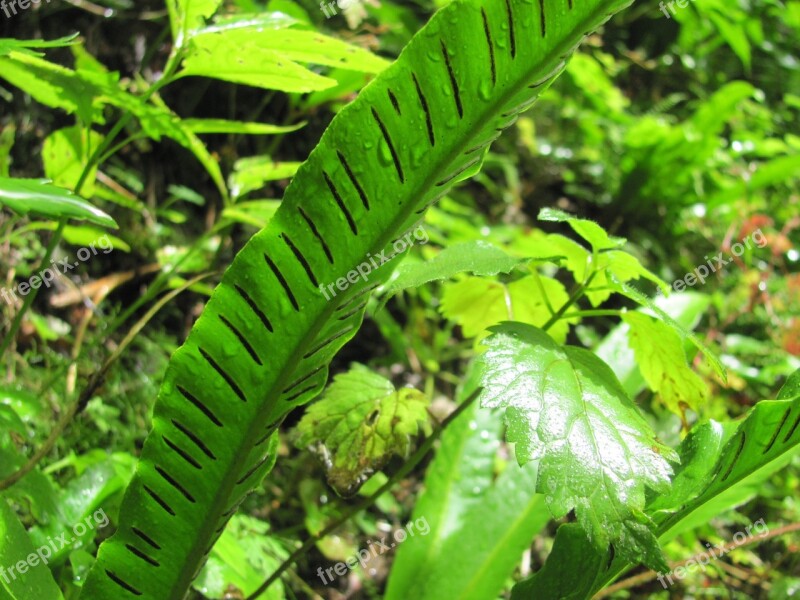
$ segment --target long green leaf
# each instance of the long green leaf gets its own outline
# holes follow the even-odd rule
[[[426,518],[431,529],[427,535],[407,539],[399,548],[392,569],[385,598],[389,600],[412,598],[423,600],[446,598],[450,600],[480,600],[497,597],[533,537],[551,519],[542,496],[531,493],[537,477],[537,466],[531,463],[521,469],[511,463],[499,477],[494,477],[495,461],[502,429],[502,419],[499,413],[481,409],[475,403],[445,431],[436,456],[427,471],[424,490],[414,509],[414,519]],[[476,390],[478,382],[473,369],[459,395],[462,401]],[[452,559],[459,555],[457,565]]]
[[[109,215],[93,206],[67,189],[56,186],[46,179],[24,179],[0,177],[0,205],[4,205],[20,214],[32,214],[60,220],[65,219],[85,221],[106,227],[117,228],[117,224]]]
[[[456,180],[481,160],[485,148],[516,120],[559,73],[582,38],[631,0],[541,0],[462,0],[448,5],[409,43],[399,59],[362,92],[357,100],[339,113],[287,191],[283,203],[270,224],[239,252],[186,341],[172,358],[154,410],[153,429],[144,446],[136,474],[122,504],[118,533],[103,545],[83,591],[83,599],[180,600],[230,518],[248,492],[261,481],[275,457],[269,439],[287,413],[319,393],[327,378],[327,367],[333,355],[355,334],[362,320],[367,293],[392,271],[379,263],[408,246],[404,238],[432,202],[444,195]]]
[[[0,498],[0,570],[0,600],[63,600],[62,595],[46,563],[51,552],[49,545],[39,548],[37,552],[20,522],[5,500]]]

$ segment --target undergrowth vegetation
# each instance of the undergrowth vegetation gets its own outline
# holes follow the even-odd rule
[[[800,74],[795,44],[800,34],[800,2],[573,0],[358,0],[316,3],[305,0],[53,0],[0,2],[0,355],[0,600],[378,598],[399,599],[790,598],[800,593],[800,340]]]

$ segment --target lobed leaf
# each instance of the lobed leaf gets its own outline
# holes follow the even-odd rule
[[[621,319],[630,326],[628,334],[630,347],[634,350],[636,362],[650,389],[657,393],[668,409],[677,415],[683,415],[687,407],[696,411],[700,405],[708,400],[709,391],[706,384],[687,364],[682,341],[676,332],[661,321],[638,312],[628,312]]]
[[[303,448],[319,443],[331,462],[328,472],[328,481],[339,495],[348,496],[353,495],[369,476],[382,468],[394,453],[404,457],[409,450],[411,438],[418,435],[421,429],[429,429],[427,408],[429,401],[423,393],[409,388],[396,390],[390,381],[360,365],[356,365],[349,371],[337,376],[319,401],[309,408],[297,427],[296,447]]]

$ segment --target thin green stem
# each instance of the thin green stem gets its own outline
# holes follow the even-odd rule
[[[562,318],[563,318],[567,310],[581,299],[597,273],[597,271],[592,271],[586,279],[585,281],[575,287],[568,300],[545,324],[542,328],[545,332],[546,331]]]
[[[543,284],[541,280],[541,276],[536,268],[532,268],[531,271],[533,275],[535,281],[548,311],[551,316],[555,314],[555,311],[552,306],[548,297],[545,289]]]
[[[388,491],[401,479],[410,473],[428,453],[444,430],[472,404],[481,392],[481,388],[478,388],[447,417],[437,429],[433,432],[410,458],[387,482],[371,495],[345,511],[340,517],[317,534],[310,537],[278,567],[254,593],[248,596],[247,600],[255,600],[286,572],[296,560],[306,553],[318,542],[336,530],[342,525],[363,510],[371,506],[381,496]]]
[[[40,286],[32,289],[28,295],[27,295],[22,307],[16,314],[13,322],[0,347],[0,356],[3,356],[15,338],[23,320],[24,316],[34,301],[39,292]],[[50,262],[54,251],[61,239],[66,225],[66,219],[62,219],[59,223],[58,227],[52,236],[42,259],[36,272],[42,272]]]
[[[127,111],[118,121],[94,151],[86,164],[75,188],[74,192],[79,195],[93,168],[100,165],[102,161],[107,159],[110,155],[107,151],[121,131],[126,127],[133,117],[133,112]],[[182,54],[174,49],[169,58],[162,77],[144,92],[141,97],[141,101],[146,102],[163,87],[174,81],[176,72],[179,66]],[[115,152],[121,147],[117,145]]]

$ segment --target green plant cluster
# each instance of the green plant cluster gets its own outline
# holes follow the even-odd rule
[[[245,598],[546,599],[717,597],[783,600],[800,591],[798,475],[800,439],[800,82],[795,41],[800,33],[800,2],[696,0],[666,18],[656,2],[621,0],[372,0],[317,5],[305,0],[156,0],[40,3],[0,21],[0,355],[0,600],[160,600]]]

